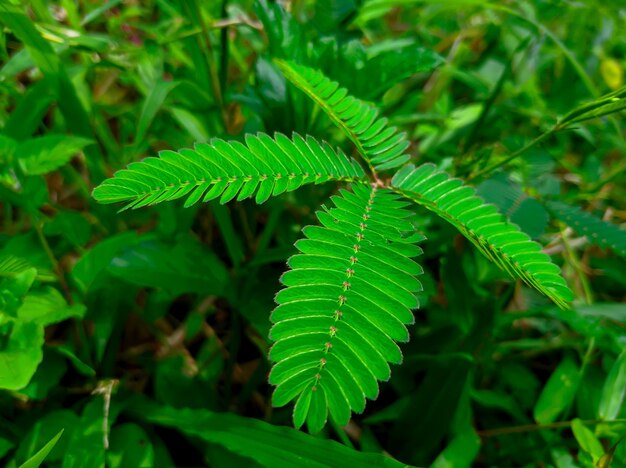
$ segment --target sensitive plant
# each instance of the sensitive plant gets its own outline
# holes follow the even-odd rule
[[[405,466],[394,459],[419,466],[522,465],[539,462],[561,466],[618,466],[626,456],[624,410],[626,355],[623,350],[624,230],[618,225],[623,218],[623,71],[620,6],[594,1],[563,6],[549,3],[342,1],[177,1],[140,4],[37,1],[0,3],[0,208],[0,456],[7,465],[92,466],[282,465]],[[289,428],[290,420],[316,435]]]
[[[272,401],[278,408],[295,400],[293,422],[299,428],[306,422],[310,432],[319,432],[329,417],[339,425],[347,425],[352,412],[362,413],[367,399],[377,399],[379,381],[387,381],[391,375],[390,365],[403,362],[399,343],[409,341],[407,326],[415,322],[411,311],[419,306],[416,295],[422,288],[418,278],[423,268],[414,259],[423,252],[417,244],[425,239],[421,228],[411,221],[413,204],[424,207],[451,224],[485,256],[513,277],[544,294],[565,310],[574,296],[560,274],[560,270],[530,237],[479,196],[473,188],[430,163],[413,166],[406,134],[391,126],[376,108],[350,95],[348,91],[316,70],[278,59],[276,64],[290,82],[309,96],[350,139],[358,156],[358,162],[328,144],[311,137],[257,134],[245,136],[244,142],[216,140],[177,152],[165,151],[121,170],[94,190],[93,196],[101,203],[128,202],[123,209],[134,209],[184,197],[185,207],[219,198],[221,204],[254,196],[257,204],[308,183],[350,182],[350,190],[343,190],[331,198],[334,207],[323,206],[317,214],[320,225],[303,228],[304,237],[295,244],[299,253],[291,257],[281,281],[285,288],[276,295],[277,308],[271,313],[273,345],[268,356],[275,363],[268,380],[276,386]],[[561,129],[574,122],[610,113],[626,107],[623,91],[570,113],[558,124]],[[615,235],[609,246],[622,250],[623,235]]]

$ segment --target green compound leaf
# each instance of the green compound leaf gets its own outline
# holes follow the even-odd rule
[[[405,167],[394,176],[392,183],[399,193],[437,214],[455,227],[487,257],[512,276],[522,279],[525,283],[543,293],[562,308],[568,308],[568,302],[573,299],[573,295],[561,275],[558,267],[552,263],[550,257],[542,252],[539,244],[533,241],[515,225],[507,221],[495,206],[485,203],[483,199],[477,196],[474,188],[466,185],[459,179],[453,178],[445,172],[437,170],[435,165],[428,163],[416,168],[411,165]]]
[[[396,168],[408,161],[410,157],[405,152],[410,145],[405,133],[398,133],[397,128],[388,126],[387,118],[379,118],[379,110],[348,94],[347,90],[325,76],[318,70],[277,59],[275,62],[287,79],[317,103],[337,126],[343,130],[348,137],[355,145],[360,154],[370,167],[380,170]]]
[[[311,137],[304,138],[296,134],[290,139],[279,133],[274,138],[260,134],[246,136],[245,145],[239,142],[214,139],[208,144],[197,144],[194,150],[184,149],[177,152],[163,151],[159,153],[160,158],[149,157],[140,162],[132,163],[96,188],[93,193],[94,198],[101,203],[130,202],[124,209],[142,207],[187,196],[185,207],[193,205],[201,199],[205,202],[220,197],[220,202],[225,203],[235,198],[239,200],[251,197],[256,193],[256,203],[263,203],[271,196],[294,190],[305,184],[332,181],[353,181],[363,176],[363,169],[354,161],[349,159],[340,151],[333,150],[328,144],[319,142]]]
[[[584,104],[573,110],[563,117],[559,124],[560,128],[580,122],[609,115],[626,109],[626,85],[593,101]]]
[[[335,207],[316,213],[323,226],[309,226],[304,229],[305,238],[295,243],[300,253],[289,259],[290,270],[283,275],[282,282],[287,287],[277,294],[276,301],[279,305],[273,312],[271,318],[274,324],[270,336],[275,342],[269,356],[276,363],[270,374],[270,383],[277,386],[273,395],[273,406],[283,406],[295,399],[294,423],[297,428],[306,422],[310,433],[318,432],[326,422],[328,413],[340,426],[348,423],[352,411],[359,413],[365,409],[366,398],[375,399],[378,394],[378,380],[388,381],[391,372],[389,363],[400,364],[403,356],[395,341],[407,341],[409,337],[406,325],[414,322],[411,310],[419,306],[415,294],[422,286],[416,278],[423,269],[411,259],[423,252],[414,243],[424,238],[413,233],[414,227],[407,219],[411,214],[397,195],[386,189],[356,185],[353,192],[341,191],[341,196],[332,197]]]
[[[577,234],[586,236],[590,243],[602,248],[609,248],[622,257],[626,258],[626,231],[613,224],[606,222],[599,218],[577,207],[572,206],[559,202],[547,202],[546,206],[551,213],[558,219],[566,224],[574,230]]]

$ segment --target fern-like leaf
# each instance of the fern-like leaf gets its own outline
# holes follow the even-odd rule
[[[194,150],[161,151],[158,158],[149,157],[140,162],[129,164],[128,168],[117,172],[94,190],[93,197],[101,203],[130,202],[124,209],[141,207],[188,196],[184,206],[191,206],[200,200],[207,201],[220,197],[220,202],[225,203],[235,198],[241,200],[256,195],[256,201],[261,204],[271,196],[294,190],[307,183],[320,183],[332,180],[352,181],[364,175],[362,168],[339,151],[335,151],[326,143],[321,143],[311,137],[303,138],[295,133],[292,139],[277,133],[274,138],[260,134],[246,136],[245,145],[239,142],[214,139],[208,144],[197,144]]]
[[[602,248],[609,248],[622,257],[626,258],[626,231],[613,224],[606,222],[599,218],[577,207],[571,206],[561,202],[547,202],[546,206],[551,213],[558,219],[572,228],[577,234],[586,236],[590,243]]]
[[[399,364],[402,356],[396,341],[407,341],[409,336],[405,325],[414,321],[411,310],[419,305],[414,293],[422,289],[417,277],[423,269],[410,258],[422,253],[414,243],[424,238],[416,234],[412,225],[406,218],[412,213],[402,208],[407,205],[392,191],[355,184],[352,192],[344,191],[333,199],[336,207],[318,212],[317,216],[323,226],[309,226],[304,229],[305,238],[295,244],[301,253],[289,259],[290,270],[283,275],[282,282],[288,287],[277,294],[276,300],[279,305],[273,312],[271,338],[276,341],[270,352],[270,358],[276,362],[270,374],[270,383],[277,386],[273,395],[273,405],[282,406],[295,399],[294,424],[299,428],[306,421],[310,432],[318,432],[326,423],[328,411],[334,421],[341,425],[347,424],[352,411],[363,412],[366,398],[375,399],[378,393],[378,380],[387,380],[390,376],[389,362]]]
[[[560,269],[552,263],[550,257],[541,251],[541,246],[532,240],[515,225],[507,221],[494,205],[486,204],[476,193],[474,188],[464,185],[460,179],[450,177],[447,173],[440,171],[432,164],[428,163],[415,168],[411,165],[404,167],[393,178],[392,185],[401,194],[437,214],[455,227],[485,255],[513,277],[521,278],[525,283],[546,295],[562,308],[568,308],[567,302],[573,300],[573,294],[560,274]]]
[[[383,170],[398,167],[407,162],[410,158],[405,152],[409,146],[405,133],[399,133],[396,127],[390,127],[386,118],[379,118],[379,110],[348,94],[347,90],[325,76],[321,72],[308,67],[281,60],[275,60],[276,64],[288,80],[315,101],[338,127],[342,129],[355,146],[360,154],[372,169]]]

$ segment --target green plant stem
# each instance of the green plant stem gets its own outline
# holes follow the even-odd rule
[[[626,161],[622,161],[621,163],[615,165],[610,168],[608,174],[603,178],[598,181],[589,188],[587,192],[591,193],[595,193],[602,187],[613,180],[626,170]]]
[[[595,350],[596,341],[595,337],[591,337],[587,349],[583,358],[580,370],[580,377],[582,378],[586,369],[590,363],[593,354]]]
[[[223,92],[226,88],[228,77],[229,46],[228,35],[229,33],[228,28],[222,28],[220,32],[220,77],[220,88]],[[228,15],[227,14],[228,0],[222,0],[221,11],[221,19],[226,20]]]
[[[72,304],[73,302],[70,289],[65,279],[64,273],[61,268],[43,232],[43,221],[37,221],[34,225],[38,238],[52,265],[61,287],[64,293],[65,298],[68,304]]]
[[[250,227],[250,222],[249,222],[246,210],[243,208],[242,204],[235,205],[241,223],[243,234],[247,245],[250,249],[254,245],[255,239]]]
[[[222,91],[220,84],[220,78],[215,60],[211,38],[208,28],[203,18],[201,9],[198,2],[194,2],[195,10],[202,32],[202,36],[205,42],[206,51],[205,55],[209,69],[212,89],[221,111],[221,115],[223,123],[227,128],[227,119],[224,107],[224,103]]]
[[[520,43],[516,48],[510,58],[507,62],[490,94],[485,102],[481,113],[472,128],[468,137],[463,144],[463,153],[466,153],[472,146],[476,140],[491,108],[500,94],[504,84],[512,74],[513,70],[513,64],[516,54],[523,50],[521,62],[526,58],[527,52],[530,48],[528,46],[531,38],[527,38],[520,41]]]
[[[545,424],[531,424],[516,426],[485,430],[483,431],[477,431],[478,436],[486,438],[517,433],[533,432],[541,430],[545,430],[566,428],[571,426],[571,421],[562,421],[558,422]],[[616,419],[611,421],[597,420],[583,420],[580,422],[584,425],[615,424],[626,424],[626,419]]]
[[[569,241],[565,233],[565,225],[562,225],[561,230],[561,236],[563,243],[565,252],[569,260],[577,275],[584,294],[585,302],[590,305],[593,301],[593,294],[588,280],[586,276],[582,265],[579,259],[569,243]]]
[[[482,170],[475,174],[470,176],[468,179],[470,181],[489,173],[507,164],[511,161],[522,155],[530,149],[542,142],[555,133],[560,129],[558,124],[551,129],[533,140],[520,149],[516,151],[504,159]]]

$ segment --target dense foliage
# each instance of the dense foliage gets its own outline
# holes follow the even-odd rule
[[[174,2],[10,1],[0,2],[0,193],[3,228],[0,238],[0,456],[7,466],[371,466],[626,466],[626,276],[625,132],[623,127],[626,8],[609,2],[363,0]]]

